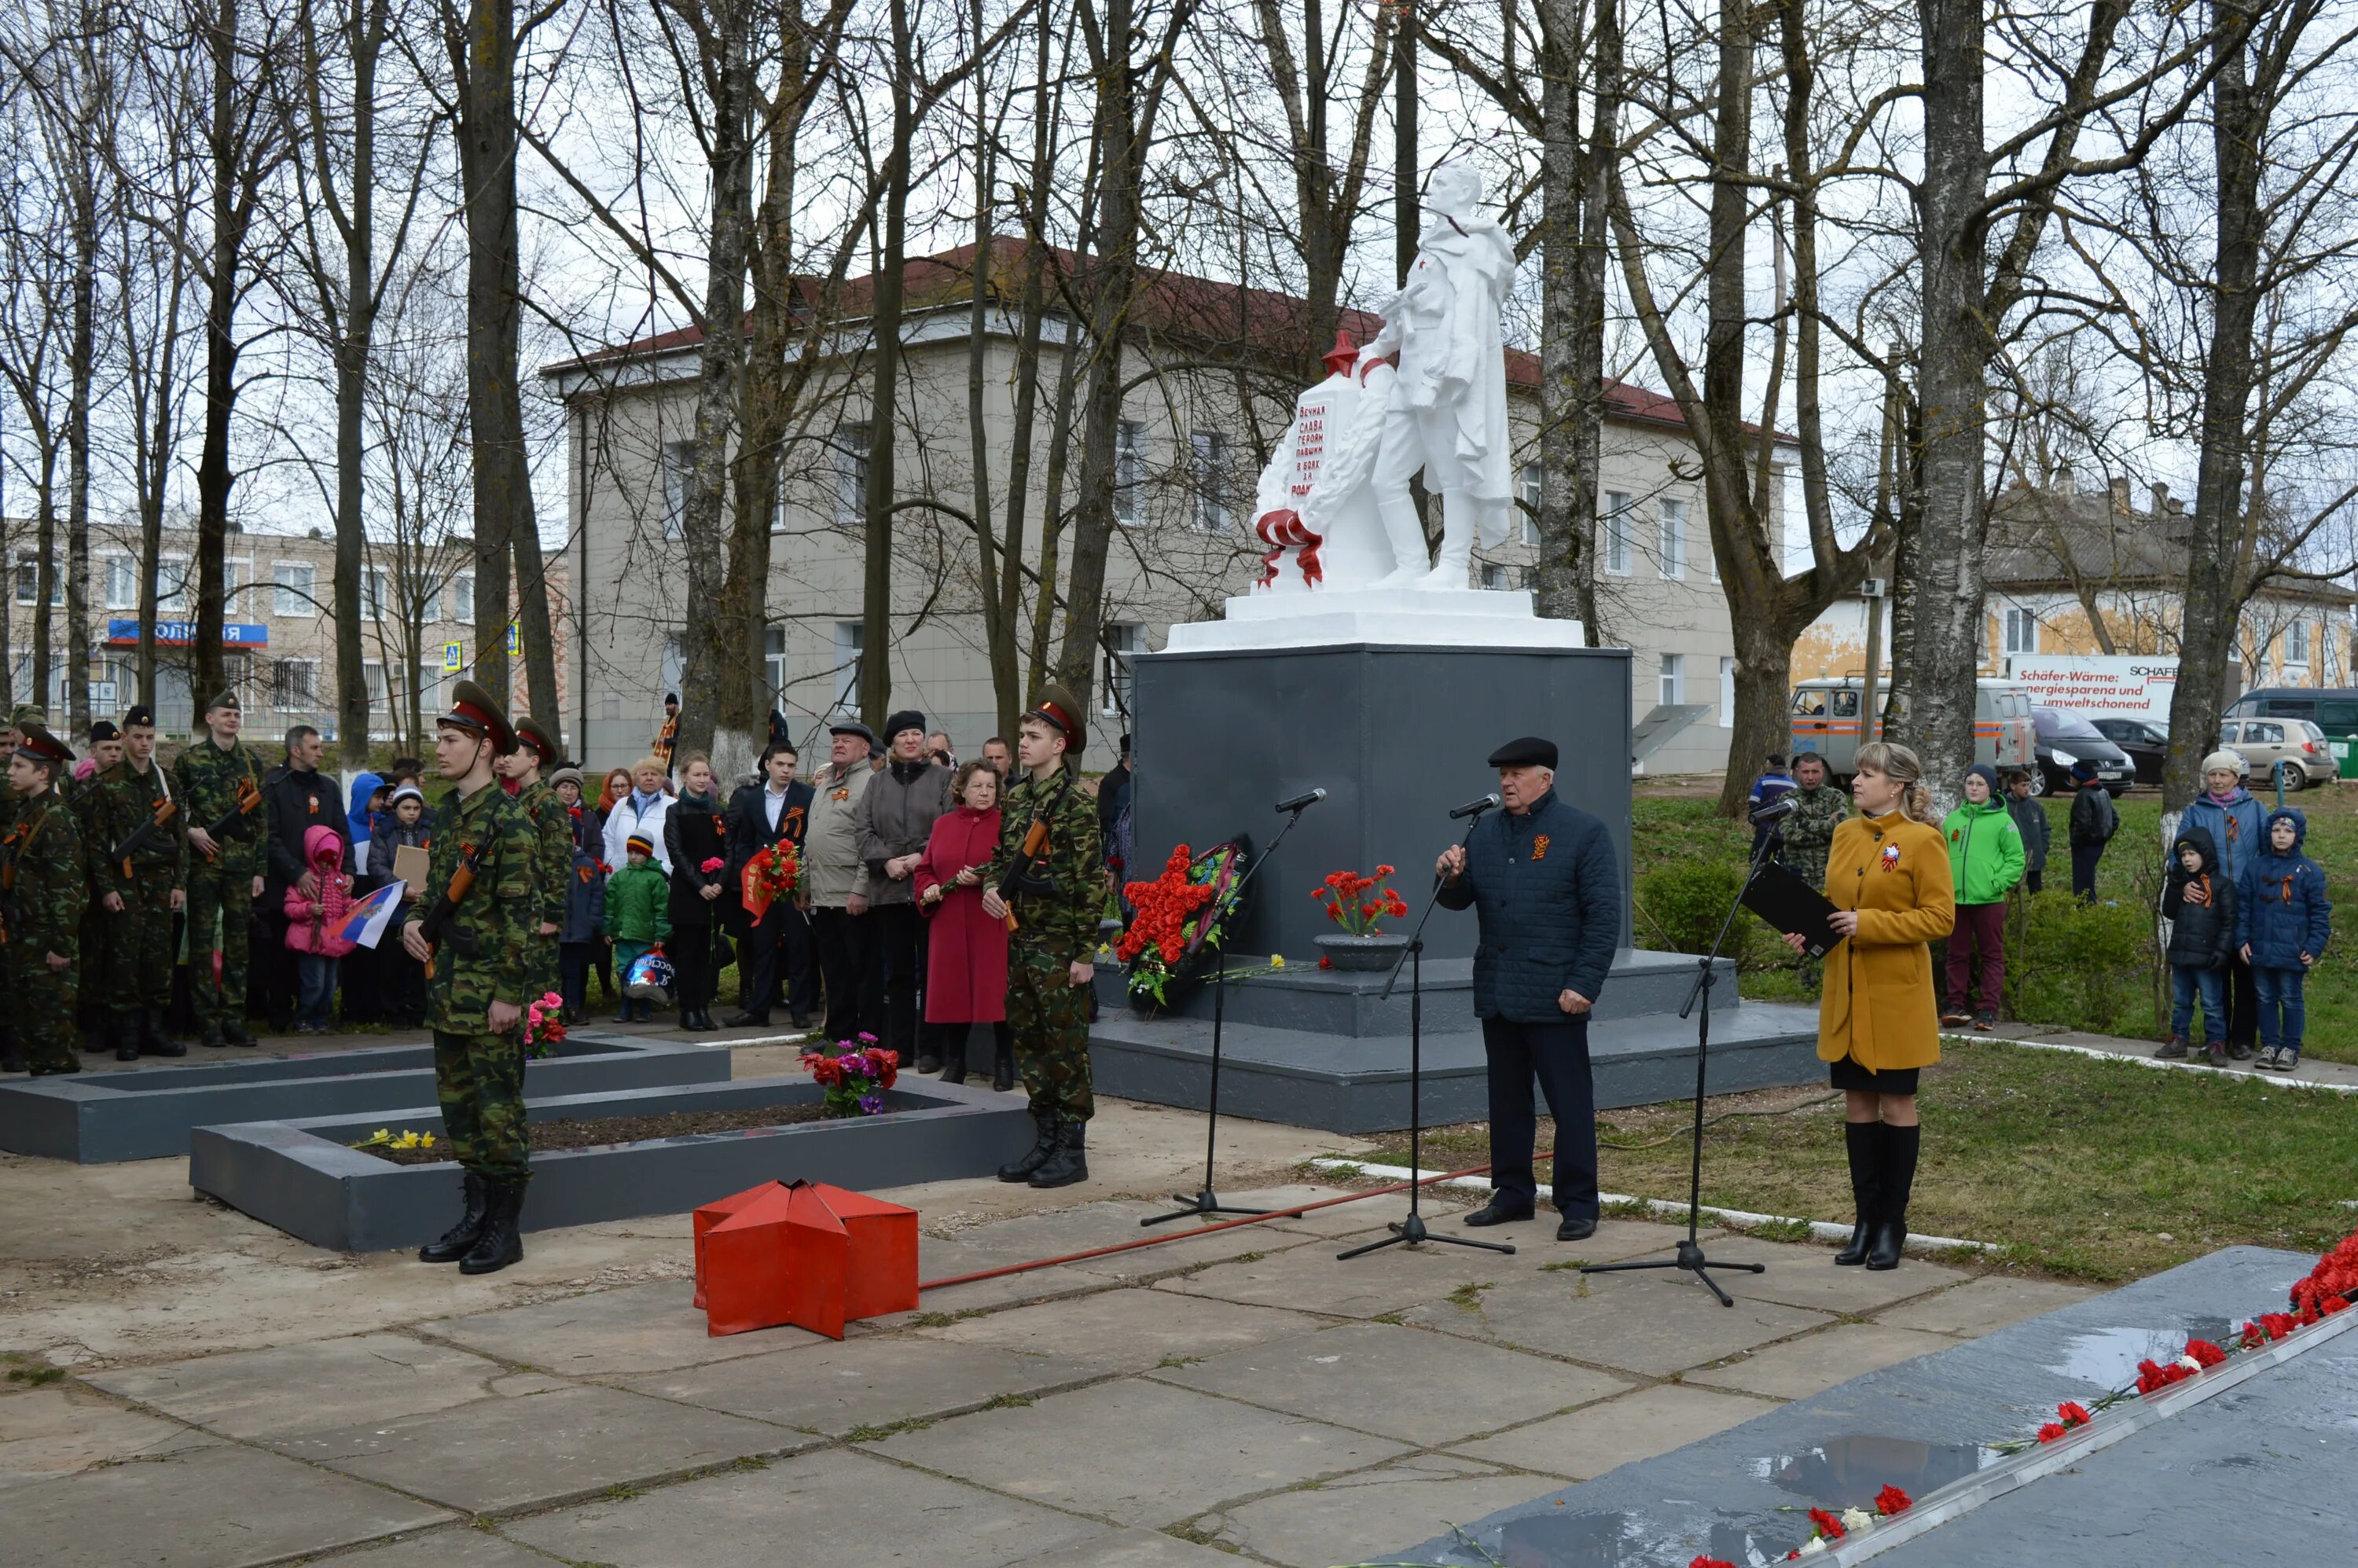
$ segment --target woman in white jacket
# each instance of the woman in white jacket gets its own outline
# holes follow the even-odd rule
[[[674,800],[667,791],[669,781],[661,759],[645,757],[633,765],[633,791],[629,796],[617,800],[603,827],[604,860],[610,880],[615,871],[627,864],[626,841],[634,835],[644,835],[654,848],[654,855],[667,877],[671,870],[664,832],[665,820]]]

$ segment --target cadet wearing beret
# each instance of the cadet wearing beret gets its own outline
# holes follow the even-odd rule
[[[1452,846],[1436,861],[1442,907],[1476,910],[1480,929],[1474,967],[1475,1007],[1482,1026],[1487,1058],[1493,1195],[1485,1208],[1466,1217],[1470,1226],[1488,1226],[1531,1218],[1535,1211],[1533,1075],[1557,1123],[1552,1179],[1561,1240],[1577,1240],[1594,1234],[1599,1211],[1588,1016],[1606,981],[1619,935],[1623,890],[1616,854],[1602,821],[1557,797],[1553,786],[1558,748],[1546,740],[1526,736],[1491,753],[1505,810],[1479,819],[1463,847]]]
[[[86,870],[79,828],[74,815],[55,788],[74,753],[37,720],[21,718],[8,767],[9,785],[21,803],[17,817],[0,844],[0,913],[5,919],[5,966],[17,1043],[36,1076],[81,1071],[74,1038],[80,920],[87,899]]]
[[[249,953],[250,905],[263,892],[260,791],[265,768],[240,739],[242,707],[234,689],[215,695],[202,714],[206,731],[184,750],[175,765],[175,780],[189,825],[187,838],[191,853],[187,881],[186,909],[192,1002],[204,1046],[254,1044],[243,1025]],[[255,808],[232,819],[217,841],[209,828],[236,808],[243,798],[250,798]],[[220,971],[217,982],[209,957],[219,942]]]

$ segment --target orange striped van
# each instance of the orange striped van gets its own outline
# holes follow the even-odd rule
[[[1856,676],[1805,680],[1795,687],[1790,708],[1790,751],[1794,757],[1814,753],[1823,758],[1830,773],[1846,780],[1855,771],[1856,752],[1861,741],[1860,708],[1865,682]],[[2036,739],[2028,689],[2004,679],[1979,678],[1974,717],[1975,761],[1999,766],[2030,768],[2034,763]],[[1887,734],[1893,715],[1885,687],[1877,694],[1885,708],[1883,733]]]

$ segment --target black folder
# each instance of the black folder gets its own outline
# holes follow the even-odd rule
[[[1843,939],[1831,926],[1828,919],[1838,908],[1817,889],[1779,862],[1770,862],[1751,881],[1744,892],[1742,903],[1780,932],[1803,935],[1809,956],[1821,957]]]

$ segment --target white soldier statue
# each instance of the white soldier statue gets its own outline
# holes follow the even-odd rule
[[[1271,589],[1295,589],[1315,586],[1466,589],[1475,539],[1494,546],[1507,539],[1513,504],[1500,310],[1516,270],[1512,244],[1496,220],[1481,214],[1482,178],[1461,162],[1433,170],[1425,195],[1427,222],[1405,286],[1383,305],[1383,330],[1351,362],[1347,338],[1326,359],[1336,373],[1301,396],[1294,422],[1261,480],[1256,528],[1271,546],[1261,583]],[[1443,537],[1437,560],[1431,559],[1410,484],[1419,472],[1443,501]],[[1301,584],[1284,579],[1280,562],[1294,551]]]

